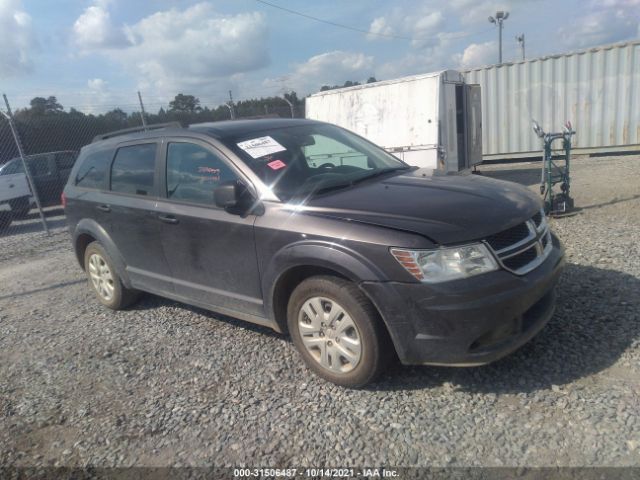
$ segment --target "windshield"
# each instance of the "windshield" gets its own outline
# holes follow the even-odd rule
[[[390,172],[412,168],[382,149],[345,130],[331,125],[319,124],[307,124],[293,127],[266,129],[246,135],[225,139],[224,143],[242,159],[281,200],[288,201],[294,198],[306,197],[331,190],[349,187],[361,181]]]

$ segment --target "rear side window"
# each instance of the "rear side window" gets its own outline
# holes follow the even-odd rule
[[[72,169],[76,159],[76,154],[72,152],[63,152],[56,154],[55,160],[57,168],[60,170],[68,170]]]
[[[156,149],[156,143],[123,147],[118,150],[111,169],[111,190],[115,192],[146,196],[154,194],[154,180]]]
[[[97,189],[103,189],[105,185],[106,174],[113,154],[112,150],[102,150],[104,151],[95,152],[88,155],[82,160],[77,172],[75,179],[75,183],[78,187]]]
[[[187,143],[170,143],[167,152],[167,197],[175,200],[210,205],[214,203],[214,190],[220,183],[234,180],[238,178],[225,162],[211,151],[195,144]]]

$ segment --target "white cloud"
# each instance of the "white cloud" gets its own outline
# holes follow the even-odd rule
[[[393,30],[385,17],[378,17],[372,21],[371,25],[369,30],[371,34],[366,37],[371,40],[375,39],[388,37],[390,39],[392,34],[394,34]]]
[[[458,64],[460,68],[472,68],[490,64],[496,63],[496,57],[498,48],[495,40],[479,44],[473,43],[466,47],[462,54],[453,55],[454,61]]]
[[[338,50],[320,54],[310,58],[305,62],[294,66],[292,73],[281,78],[275,79],[266,79],[262,84],[268,89],[274,89],[279,85],[286,89],[292,89],[304,93],[312,93],[318,91],[321,86],[343,84],[346,80],[359,81],[364,81],[373,74],[374,62],[373,57],[358,53]]]
[[[223,15],[216,12],[211,3],[199,3],[182,10],[174,8],[149,15],[135,24],[117,28],[112,23],[104,2],[88,8],[74,25],[75,41],[84,38],[89,49],[105,54],[116,63],[120,63],[136,77],[139,88],[152,92],[157,96],[172,96],[179,91],[208,89],[213,92],[223,83],[226,87],[236,75],[256,70],[268,65],[270,61],[267,46],[268,27],[264,15],[256,12],[233,15]],[[92,44],[88,38],[92,36],[97,38]]]
[[[31,17],[23,10],[21,0],[0,0],[0,78],[7,78],[30,72],[33,68],[33,51],[37,48],[37,44],[32,27]]]
[[[108,5],[104,2],[98,2],[86,9],[73,24],[73,41],[84,53],[94,50],[122,47],[127,44],[127,39],[122,28],[116,28],[112,23]]]
[[[566,47],[573,48],[581,48],[631,39],[640,35],[640,0],[600,0],[591,2],[589,11],[573,20],[569,25],[559,30],[561,40]]]

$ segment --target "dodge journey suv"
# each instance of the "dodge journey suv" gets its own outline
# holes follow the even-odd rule
[[[309,120],[274,119],[196,124],[186,128],[171,124],[101,135],[82,150],[63,194],[73,247],[99,302],[114,310],[128,307],[142,290],[289,333],[307,367],[329,381],[346,386],[361,386],[372,381],[395,355],[404,364],[475,366],[491,362],[517,349],[540,331],[552,315],[555,302],[554,287],[563,266],[563,249],[549,228],[537,196],[524,187],[475,175],[449,175],[409,166],[370,142],[337,126]]]

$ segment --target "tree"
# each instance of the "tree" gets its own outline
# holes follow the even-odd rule
[[[30,102],[31,112],[36,115],[43,115],[53,113],[58,113],[63,111],[64,109],[62,105],[58,103],[56,96],[50,96],[47,98],[41,97],[37,97],[33,98]]]
[[[372,83],[376,83],[377,81],[377,80],[374,76],[370,76],[372,77],[369,77],[366,83],[368,84]]]
[[[176,95],[173,101],[170,102],[169,107],[169,112],[184,112],[191,113],[198,112],[202,110],[199,99],[192,95],[185,95],[181,93]]]

